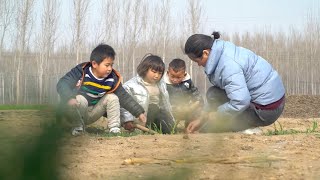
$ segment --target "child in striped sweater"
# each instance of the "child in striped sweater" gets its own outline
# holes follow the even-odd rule
[[[146,123],[146,118],[144,114],[144,110],[123,88],[120,80],[121,76],[113,67],[115,56],[115,52],[111,46],[105,44],[101,44],[94,49],[91,54],[90,62],[82,63],[73,68],[73,69],[60,79],[57,85],[57,90],[61,98],[61,113],[65,114],[66,116],[74,125],[72,132],[73,135],[77,135],[82,133],[84,129],[84,124],[90,124],[98,120],[100,117],[105,116],[108,118],[108,126],[111,133],[120,133],[120,106],[129,111],[133,115],[139,119],[142,123]],[[132,126],[127,126],[124,124],[125,129],[131,130]]]

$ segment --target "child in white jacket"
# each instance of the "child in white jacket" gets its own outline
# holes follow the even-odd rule
[[[168,92],[166,88],[166,83],[162,79],[164,72],[165,68],[165,64],[159,56],[148,54],[142,60],[138,66],[137,71],[138,75],[129,80],[130,81],[125,82],[123,86],[128,93],[144,108],[147,117],[147,121],[146,126],[154,130],[161,130],[162,133],[167,134],[173,132],[174,125],[175,121],[172,114],[171,105],[170,105]],[[126,123],[127,126],[131,124],[127,122],[133,122],[135,118],[125,109],[121,108],[121,119],[122,123]]]

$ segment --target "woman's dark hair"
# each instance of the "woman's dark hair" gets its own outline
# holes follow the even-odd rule
[[[162,59],[158,56],[150,54],[148,54],[144,56],[137,68],[137,72],[140,77],[144,78],[149,69],[151,69],[155,71],[161,72],[162,74],[161,79],[162,77],[165,69],[165,65]]]
[[[211,49],[215,39],[219,39],[220,37],[220,33],[215,31],[214,31],[211,36],[206,35],[202,34],[195,34],[189,37],[186,42],[185,45],[185,54],[194,56],[194,58],[197,58],[202,57],[203,50],[210,49]]]

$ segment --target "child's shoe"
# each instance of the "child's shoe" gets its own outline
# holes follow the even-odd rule
[[[71,134],[74,136],[78,136],[84,133],[84,130],[82,126],[77,127],[73,128]]]
[[[251,134],[260,135],[264,132],[258,127],[254,127],[256,128],[251,128],[241,131],[241,133],[246,134],[253,135]]]
[[[116,134],[121,132],[120,128],[116,127],[114,127],[110,129],[109,132],[112,133]]]

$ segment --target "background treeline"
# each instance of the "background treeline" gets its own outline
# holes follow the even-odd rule
[[[62,0],[0,0],[0,104],[52,104],[58,102],[58,96],[56,92],[56,83],[64,74],[77,64],[84,61],[88,61],[91,50],[100,43],[104,42],[114,47],[117,53],[115,64],[115,69],[119,70],[123,76],[125,81],[136,74],[135,69],[143,56],[147,53],[157,54],[163,58],[166,64],[173,58],[181,58],[187,61],[189,71],[195,83],[203,94],[210,85],[203,73],[203,69],[192,63],[183,53],[184,42],[191,34],[202,33],[205,25],[205,13],[202,7],[201,1],[193,0],[186,0],[186,7],[180,7],[185,10],[179,15],[172,9],[172,1],[166,0],[97,0],[93,1],[83,0],[69,0],[70,7],[68,16],[64,15],[62,7]],[[236,44],[250,49],[268,60],[281,75],[288,94],[305,94],[320,95],[320,78],[318,72],[320,68],[320,30],[319,15],[312,15],[308,17],[303,30],[292,28],[285,33],[281,32],[275,33],[267,28],[258,32],[250,33],[242,33],[227,34],[222,32],[222,39],[229,40]],[[100,3],[93,7],[92,3]],[[204,32],[208,35],[212,32]]]

